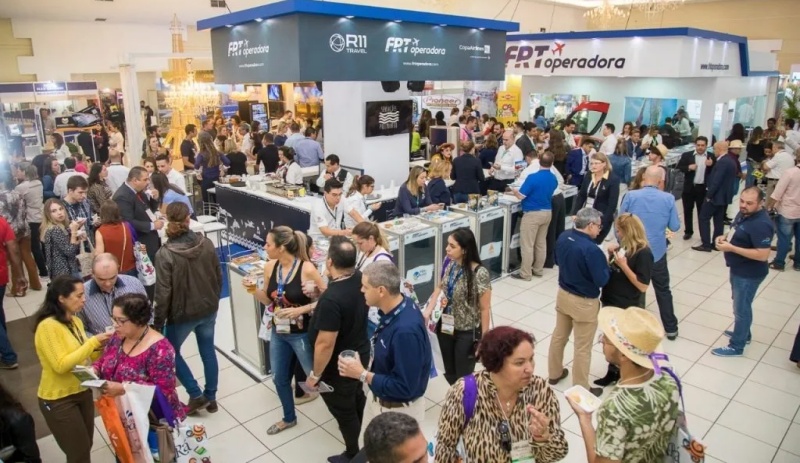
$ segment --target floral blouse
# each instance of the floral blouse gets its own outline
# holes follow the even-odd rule
[[[124,339],[115,334],[108,342],[101,357],[94,365],[94,369],[100,378],[116,382],[130,382],[157,386],[165,396],[172,407],[177,419],[181,421],[186,418],[186,412],[184,406],[180,401],[176,390],[176,373],[175,352],[173,347],[165,337],[150,346],[147,351],[130,358],[120,347]]]
[[[46,230],[43,241],[45,257],[48,269],[48,273],[51,278],[61,275],[72,275],[81,271],[77,258],[79,251],[79,244],[71,244],[71,232],[62,226],[54,226]]]
[[[472,418],[465,428],[464,395],[464,379],[459,379],[449,390],[439,420],[437,442],[435,449],[435,463],[450,463],[458,461],[457,447],[459,438],[463,437],[467,461],[500,463],[511,462],[510,453],[503,449],[498,431],[498,424],[506,419],[501,409],[496,395],[497,389],[490,377],[489,372],[484,370],[475,374],[478,390],[478,394]],[[519,395],[516,403],[509,416],[511,442],[528,440],[536,463],[548,463],[562,460],[568,454],[568,443],[560,425],[561,421],[559,403],[555,394],[542,377],[533,376],[530,383]],[[550,418],[550,439],[546,442],[536,442],[530,436],[528,415],[526,405],[532,405],[539,411]]]
[[[447,287],[449,279],[451,276],[455,281],[452,298],[453,299],[448,301],[448,311],[454,315],[455,323],[455,330],[466,331],[480,327],[481,321],[479,299],[486,291],[491,290],[491,279],[488,271],[484,266],[479,266],[475,269],[474,273],[472,293],[477,303],[472,304],[467,301],[467,280],[466,275],[456,278],[461,268],[455,262],[451,261],[444,270],[440,285],[443,295],[447,297]]]

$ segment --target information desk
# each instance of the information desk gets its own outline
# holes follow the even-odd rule
[[[233,187],[228,184],[216,183],[217,201],[221,211],[227,218],[228,228],[227,238],[232,242],[252,250],[256,250],[264,246],[266,233],[271,229],[278,226],[288,226],[292,229],[306,231],[310,228],[311,212],[315,201],[322,201],[321,196],[308,196],[300,198],[288,199],[284,197],[245,187]],[[383,204],[374,214],[377,220],[385,218],[388,212],[394,209],[398,188],[376,191],[375,199],[367,200],[368,205],[378,202]]]
[[[436,251],[436,244],[439,233],[438,228],[422,221],[416,217],[396,219],[378,224],[390,240],[390,248],[394,247],[392,240],[396,239],[398,250],[390,249],[395,257],[395,262],[407,281],[413,285],[419,301],[423,305],[432,294],[436,283],[436,269],[438,258]]]
[[[469,229],[470,225],[469,217],[454,211],[437,211],[421,213],[417,217],[423,222],[431,225],[437,228],[436,239],[435,254],[437,257],[435,271],[435,285],[439,284],[441,275],[443,270],[443,264],[446,254],[446,248],[449,236],[453,234],[456,230],[464,228]]]
[[[451,210],[466,215],[470,218],[470,227],[475,235],[482,263],[489,271],[492,280],[500,278],[503,274],[505,254],[504,249],[505,236],[508,225],[507,207],[503,206],[488,206],[476,211],[469,209],[466,204],[451,205]]]

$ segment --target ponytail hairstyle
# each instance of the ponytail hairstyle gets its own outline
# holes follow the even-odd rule
[[[352,230],[352,234],[357,237],[362,239],[367,240],[371,237],[375,240],[376,244],[388,251],[389,248],[388,241],[383,234],[380,228],[373,222],[365,221],[356,225]]]
[[[272,235],[274,243],[278,247],[282,247],[291,255],[302,261],[309,261],[307,238],[304,232],[294,230],[287,226],[279,226],[270,230],[268,234]]]
[[[181,202],[173,202],[167,206],[166,212],[167,220],[166,233],[169,238],[172,239],[183,235],[189,231],[189,227],[188,220],[190,213],[188,206]]]
[[[358,192],[360,193],[362,188],[366,186],[374,185],[375,181],[374,178],[368,175],[360,175],[354,179],[349,190],[346,195],[348,197],[352,196],[354,193]]]

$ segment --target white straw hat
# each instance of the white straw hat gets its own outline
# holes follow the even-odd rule
[[[609,341],[624,355],[637,364],[646,368],[654,369],[653,361],[651,354],[661,351],[660,345],[665,335],[665,332],[660,321],[652,312],[636,307],[625,309],[614,307],[603,307],[598,314],[598,325],[605,337]]]

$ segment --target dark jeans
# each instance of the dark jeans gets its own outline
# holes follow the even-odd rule
[[[86,463],[91,461],[91,451],[94,434],[94,405],[91,391],[87,390],[56,400],[48,400],[38,399],[40,410],[59,447],[67,457],[67,463]]]
[[[444,375],[447,382],[451,385],[461,378],[474,372],[476,361],[475,354],[473,348],[473,341],[479,339],[480,336],[478,328],[474,332],[470,330],[461,331],[457,330],[451,335],[441,333],[441,319],[436,327],[436,332],[440,347],[445,371]]]
[[[774,259],[775,264],[781,266],[785,266],[786,257],[792,246],[792,240],[794,237],[794,244],[795,256],[800,256],[800,219],[788,219],[779,214],[776,218],[777,244],[777,253]],[[798,268],[798,264],[795,262],[795,268]]]
[[[17,363],[17,355],[12,346],[8,337],[6,322],[6,318],[3,305],[3,301],[6,290],[6,285],[2,285],[0,288],[0,355],[4,363],[11,364]]]
[[[753,316],[752,311],[752,303],[760,285],[766,277],[752,278],[748,278],[737,276],[731,273],[730,278],[735,319],[733,333],[729,342],[729,346],[738,352],[743,352],[747,340],[751,338],[751,329]]]
[[[667,334],[674,334],[678,332],[678,321],[675,315],[674,310],[673,299],[670,287],[670,278],[666,253],[661,259],[653,264],[651,279],[654,289],[662,323]]]
[[[176,373],[177,377],[185,388],[190,398],[197,398],[204,396],[211,401],[215,401],[218,384],[219,370],[214,343],[215,325],[217,314],[215,313],[207,317],[195,321],[178,324],[167,325],[165,336],[173,346],[175,351]],[[205,382],[205,387],[202,391],[180,352],[180,348],[186,338],[194,331],[204,370]]]
[[[794,362],[800,362],[800,329],[799,327],[794,343],[792,351],[791,350],[790,360]]]
[[[349,458],[353,458],[359,451],[358,440],[362,424],[366,398],[362,384],[355,379],[338,377],[324,377],[323,382],[334,388],[332,392],[320,394],[329,410],[337,422],[346,446],[345,454]]]
[[[694,233],[694,210],[696,206],[699,215],[706,195],[706,188],[704,184],[695,184],[686,189],[685,189],[682,195],[682,199],[684,215],[685,233],[690,235]]]
[[[727,209],[728,205],[714,205],[709,201],[705,201],[702,206],[698,219],[698,226],[703,246],[709,248],[713,247],[714,240],[719,236],[723,235],[725,213]],[[714,232],[713,238],[711,235],[710,222],[713,218]]]
[[[453,203],[455,204],[468,202],[469,197],[467,194],[461,193],[453,193]]]
[[[48,275],[47,271],[46,262],[43,252],[43,248],[40,237],[40,223],[28,222],[31,230],[31,250],[39,272],[39,277],[44,277]]]
[[[552,215],[547,234],[547,251],[544,268],[553,268],[555,264],[555,244],[560,234],[564,232],[566,215],[566,206],[563,194],[560,193],[552,197],[551,202]]]

